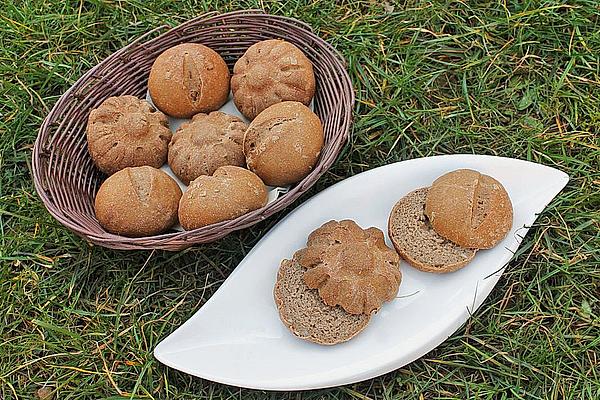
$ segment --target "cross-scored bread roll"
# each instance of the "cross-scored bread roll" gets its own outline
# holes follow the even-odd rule
[[[253,120],[245,134],[244,143],[244,151],[248,168],[257,174],[267,185],[276,186],[286,186],[301,180],[309,174],[316,164],[324,143],[323,129],[319,118],[306,106],[298,102],[281,102],[268,108]]]
[[[462,169],[447,173],[434,181],[427,195],[425,213],[437,233],[462,247],[484,249],[493,247],[505,237],[512,227],[513,213],[512,205],[508,194],[500,182],[491,177],[470,169]]]

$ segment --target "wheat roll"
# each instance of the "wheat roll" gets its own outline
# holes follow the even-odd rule
[[[88,149],[94,163],[104,173],[110,175],[124,168],[147,165],[158,168],[164,164],[167,158],[168,145],[172,135],[168,127],[167,118],[162,112],[154,110],[149,103],[134,96],[125,95],[108,98],[90,113],[86,128],[86,133]]]
[[[401,257],[414,267],[425,272],[444,273],[455,271],[467,265],[475,256],[477,250],[463,248],[437,234],[430,224],[424,212],[426,198],[429,188],[421,188],[409,193],[398,201],[391,211],[388,222],[388,232],[394,247]]]
[[[250,120],[272,105],[284,101],[296,101],[308,106],[315,93],[316,82],[312,64],[300,49],[288,42],[278,39],[263,41],[253,44],[235,64],[231,81],[234,102],[239,111]]]
[[[274,290],[274,297],[281,321],[297,337],[322,345],[335,345],[349,340],[365,329],[371,319],[371,314],[358,314],[354,315],[347,312],[340,306],[330,306],[324,303],[317,290],[309,288],[303,280],[305,269],[296,262],[289,260],[283,260],[278,271],[276,284]]]
[[[212,176],[203,175],[192,181],[190,185],[182,197],[179,206],[179,219],[182,226],[185,230],[189,230],[236,218],[251,211],[258,209],[266,205],[268,198],[268,191],[261,179],[252,172],[240,167],[232,166],[224,166],[217,169]]]
[[[341,221],[329,221],[310,234],[305,248],[297,251],[294,255],[294,260],[307,269],[303,279],[310,289],[317,289],[325,304],[332,306],[340,305],[346,312],[353,314],[370,314],[378,310],[384,302],[393,300],[398,292],[401,279],[398,254],[386,245],[383,232],[373,227],[364,230],[351,219]]]
[[[243,151],[243,139],[247,126],[240,118],[217,111],[208,114],[200,113],[195,115],[190,122],[182,124],[173,136],[169,145],[168,162],[170,167],[177,177],[187,184],[201,175],[212,175],[219,167],[228,165],[239,166],[245,166],[245,157]]]

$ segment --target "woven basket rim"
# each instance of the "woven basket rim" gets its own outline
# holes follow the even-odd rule
[[[348,138],[355,98],[354,91],[346,69],[346,62],[342,55],[331,45],[314,33],[308,24],[293,18],[268,14],[261,10],[254,9],[235,11],[221,14],[215,11],[206,13],[173,27],[161,25],[143,34],[124,47],[112,53],[81,76],[59,99],[48,114],[41,125],[33,149],[32,166],[35,189],[52,216],[65,226],[80,236],[94,243],[108,247],[124,249],[147,249],[162,248],[170,250],[184,248],[197,243],[209,242],[203,238],[199,241],[194,239],[198,234],[210,230],[222,230],[215,235],[221,237],[235,230],[244,228],[260,221],[288,206],[313,185],[316,181],[333,163]],[[300,30],[314,43],[319,44],[332,64],[337,63],[338,75],[334,77],[343,89],[338,94],[340,103],[343,107],[342,126],[344,131],[340,133],[339,143],[334,143],[333,151],[335,155],[332,160],[327,161],[321,170],[315,169],[303,180],[291,188],[289,192],[262,208],[251,212],[235,219],[188,231],[173,231],[154,236],[138,237],[127,237],[113,234],[105,231],[98,234],[85,229],[71,218],[69,213],[59,207],[48,194],[42,173],[46,172],[41,162],[42,155],[47,153],[44,147],[49,136],[49,130],[63,110],[62,107],[99,71],[137,46],[151,46],[168,36],[193,27],[198,23],[210,23],[233,17],[263,19],[277,25]],[[178,239],[179,244],[171,244],[172,239]],[[161,34],[151,39],[147,39],[157,34]],[[283,199],[291,199],[287,204]],[[323,166],[320,159],[318,166]]]

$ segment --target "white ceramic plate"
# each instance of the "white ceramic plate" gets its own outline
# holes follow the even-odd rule
[[[167,365],[192,375],[218,382],[242,387],[271,390],[300,390],[336,386],[368,379],[391,371],[409,363],[429,352],[455,332],[484,301],[502,274],[503,268],[510,259],[536,217],[567,183],[569,177],[556,169],[524,161],[490,156],[468,155],[451,155],[410,160],[380,167],[349,178],[319,193],[292,212],[265,235],[218,290],[195,315],[157,346],[154,353],[157,359]],[[493,249],[478,252],[472,263],[455,273],[440,275],[421,272],[402,262],[401,267],[403,277],[398,297],[393,301],[384,305],[365,330],[349,342],[329,347],[310,343],[294,337],[280,321],[272,293],[280,261],[304,246],[309,233],[329,220],[353,219],[364,228],[375,226],[387,233],[387,216],[397,200],[414,189],[427,186],[441,174],[460,168],[470,168],[495,177],[505,186],[513,202],[514,212],[513,229],[501,243]]]

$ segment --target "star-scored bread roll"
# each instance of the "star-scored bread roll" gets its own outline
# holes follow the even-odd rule
[[[107,99],[89,114],[86,132],[88,149],[95,164],[101,171],[109,175],[125,168],[147,165],[158,168],[166,162],[168,145],[172,135],[168,127],[166,116],[161,112],[153,109],[149,103],[134,96],[124,95]]]
[[[235,64],[231,84],[234,102],[239,111],[250,120],[272,105],[284,101],[296,101],[308,106],[315,93],[315,77],[312,64],[302,51],[292,44],[283,40],[275,39],[259,42],[249,47],[243,56]]]

